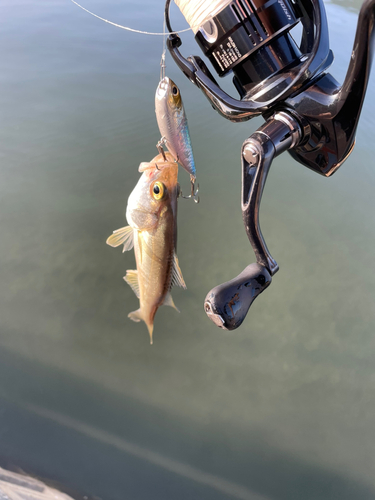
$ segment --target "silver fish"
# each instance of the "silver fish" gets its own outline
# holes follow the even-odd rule
[[[154,319],[157,309],[162,305],[169,305],[178,310],[174,304],[170,291],[171,287],[175,285],[186,288],[175,251],[177,235],[177,208],[178,186],[177,180],[178,166],[170,154],[166,153],[166,162],[160,154],[148,163],[141,163],[139,170],[144,172],[129,197],[126,212],[126,218],[129,226],[116,230],[107,240],[107,244],[116,247],[120,245],[124,246],[123,251],[131,250],[134,246],[137,270],[128,270],[124,279],[131,287],[140,301],[140,308],[130,313],[128,317],[137,322],[142,320],[146,323],[150,337],[150,343],[153,344],[153,329]]]
[[[156,91],[155,100],[155,107],[157,122],[161,135],[164,140],[169,151],[172,155],[190,175],[193,181],[196,177],[196,171],[188,125],[179,89],[175,83],[169,77],[164,77],[159,83]]]

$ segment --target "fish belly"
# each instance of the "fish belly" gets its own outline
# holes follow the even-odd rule
[[[135,243],[135,251],[137,264],[140,294],[140,308],[142,316],[148,326],[153,324],[154,319],[157,309],[161,306],[170,287],[174,250],[173,240],[166,230],[165,224],[161,224],[155,231],[151,232],[144,231],[139,233]]]

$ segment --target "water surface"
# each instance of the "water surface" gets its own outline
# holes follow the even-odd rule
[[[154,157],[158,133],[154,110],[154,95],[159,76],[162,39],[127,33],[93,18],[66,0],[6,0],[1,3],[0,57],[1,63],[0,198],[0,465],[13,466],[78,492],[108,500],[181,499],[318,500],[375,499],[374,461],[375,391],[375,268],[374,183],[375,79],[371,77],[353,154],[334,176],[327,180],[295,163],[286,153],[271,168],[262,204],[261,221],[267,244],[281,267],[271,286],[254,304],[242,328],[232,334],[219,330],[207,319],[202,307],[205,294],[214,286],[237,275],[254,257],[243,227],[240,208],[240,145],[261,123],[260,118],[243,124],[230,124],[213,111],[202,94],[167,60],[167,74],[179,84],[187,111],[200,184],[201,204],[180,200],[178,255],[188,289],[172,292],[181,313],[162,307],[156,315],[153,347],[149,345],[146,326],[131,322],[126,315],[137,307],[137,299],[121,277],[134,266],[134,256],[104,245],[109,233],[123,225],[126,200],[138,178],[137,165]],[[144,30],[161,30],[163,2],[151,0],[140,2],[85,0],[85,6],[110,20]],[[342,82],[349,61],[360,2],[326,3],[335,62],[331,73]],[[191,35],[185,34],[183,48],[186,55],[200,52]],[[173,26],[186,26],[173,6]],[[188,176],[180,172],[181,185],[188,189]]]

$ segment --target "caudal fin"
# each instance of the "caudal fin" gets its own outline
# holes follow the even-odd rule
[[[136,322],[143,321],[145,322],[149,332],[150,338],[150,343],[152,346],[153,342],[153,322],[149,323],[145,320],[140,309],[137,310],[132,312],[128,314],[128,317],[132,320]]]

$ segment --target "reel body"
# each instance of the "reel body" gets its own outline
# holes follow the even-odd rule
[[[194,27],[196,40],[220,77],[233,72],[233,82],[240,99],[230,96],[222,90],[202,59],[193,55],[187,59],[180,53],[181,39],[177,34],[170,34],[166,44],[174,60],[186,76],[203,91],[213,107],[225,118],[235,122],[247,120],[262,114],[266,122],[244,142],[241,155],[242,169],[242,211],[245,228],[256,257],[257,264],[250,265],[234,279],[211,290],[205,299],[205,311],[217,326],[233,330],[241,324],[252,302],[271,282],[271,277],[279,268],[265,244],[259,225],[259,211],[262,193],[273,158],[287,150],[297,162],[326,177],[331,176],[347,158],[354,147],[356,130],[367,86],[372,58],[372,37],[374,30],[375,0],[365,0],[360,12],[351,60],[344,83],[340,85],[327,71],[333,60],[333,55],[329,47],[328,29],[324,6],[322,0],[223,0],[220,8],[209,14],[210,0],[206,0],[204,19]],[[294,41],[291,31],[298,23],[303,28],[299,45]],[[170,0],[166,1],[166,23],[170,33],[169,8]],[[175,0],[178,5],[184,0]],[[205,0],[197,0],[204,4]]]

